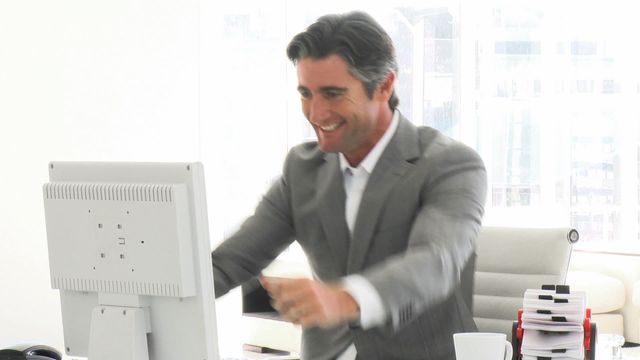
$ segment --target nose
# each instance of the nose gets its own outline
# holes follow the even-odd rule
[[[323,124],[330,116],[330,109],[329,105],[327,101],[321,97],[314,97],[306,102],[308,108],[307,111],[307,116],[308,120],[315,124]]]

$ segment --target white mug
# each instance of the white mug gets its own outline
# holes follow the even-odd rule
[[[469,333],[457,333],[453,335],[455,348],[456,360],[511,360],[513,355],[512,347],[510,342],[506,340],[506,334],[498,333],[491,333],[471,332]]]

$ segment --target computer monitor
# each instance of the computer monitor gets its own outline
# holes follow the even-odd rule
[[[212,266],[211,262],[203,168],[201,163],[119,163],[97,162],[51,162],[49,166],[49,182],[43,185],[45,213],[52,287],[60,290],[65,350],[69,356],[88,357],[92,360],[173,360],[177,359],[218,360],[218,355]]]

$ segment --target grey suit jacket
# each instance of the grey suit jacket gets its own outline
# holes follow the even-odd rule
[[[373,170],[362,198],[352,236],[349,232],[345,218],[345,192],[337,154],[322,153],[315,142],[306,143],[292,148],[286,160],[282,176],[270,189],[259,204],[253,216],[247,219],[238,231],[219,246],[212,254],[216,295],[220,296],[232,288],[254,277],[295,239],[304,249],[315,276],[325,282],[336,281],[349,274],[359,273],[369,280],[381,296],[388,318],[387,325],[366,330],[345,325],[330,329],[311,328],[303,330],[302,359],[334,359],[351,341],[356,345],[359,359],[455,359],[452,333],[476,330],[470,310],[463,298],[460,279],[463,268],[474,253],[476,237],[480,228],[487,187],[485,167],[476,152],[428,127],[418,128],[402,117],[398,129]]]

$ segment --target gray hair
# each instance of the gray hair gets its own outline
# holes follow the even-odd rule
[[[368,14],[360,11],[356,11],[344,14],[330,14],[321,17],[304,31],[293,37],[287,48],[287,56],[295,64],[302,58],[322,59],[334,54],[340,56],[349,66],[349,73],[362,82],[369,97],[372,98],[375,89],[384,82],[391,72],[397,73],[398,69],[393,42],[385,30]],[[394,89],[388,102],[390,109],[394,110],[398,106],[399,100]]]

